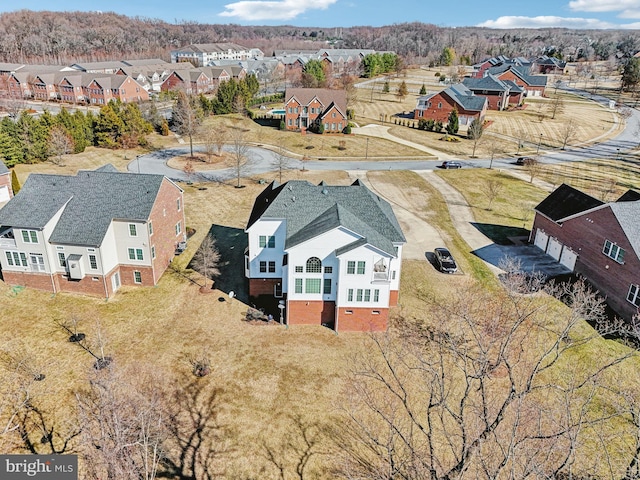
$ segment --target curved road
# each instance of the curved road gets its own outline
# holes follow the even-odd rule
[[[544,163],[555,163],[585,160],[591,158],[616,157],[624,160],[625,153],[638,148],[638,139],[634,128],[629,126],[640,125],[640,112],[631,108],[631,113],[622,132],[612,139],[596,144],[545,153],[541,158]],[[176,147],[138,156],[127,166],[130,172],[161,174],[173,180],[184,181],[192,180],[201,181],[225,181],[235,178],[237,173],[234,168],[197,172],[190,177],[182,171],[170,167],[166,164],[171,157],[190,153],[188,147]],[[329,170],[434,170],[442,160],[398,160],[368,161],[346,160],[334,161],[324,160],[306,161],[290,158],[288,167],[292,169]],[[248,163],[242,169],[242,176],[254,176],[275,171],[276,155],[273,151],[258,147],[248,147]],[[579,90],[564,88],[565,91],[588,97],[604,106],[608,107],[609,99],[599,96],[594,96]],[[493,159],[493,166],[497,168],[514,168],[513,157]],[[490,159],[476,159],[462,162],[466,167],[489,167]],[[450,158],[445,154],[441,154],[441,159]],[[230,152],[230,146],[226,146],[225,150]],[[194,150],[200,151],[201,147],[194,147]]]

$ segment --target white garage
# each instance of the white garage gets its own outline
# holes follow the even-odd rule
[[[550,238],[548,244],[546,253],[556,260],[557,262],[560,258],[563,245],[556,239],[554,238]]]
[[[561,264],[573,271],[574,269],[577,257],[577,254],[570,249],[569,247],[565,246],[562,250],[562,252],[559,260]]]
[[[543,251],[546,251],[547,246],[549,237],[547,234],[540,229],[537,229],[536,235],[534,241],[534,245],[539,248]]]

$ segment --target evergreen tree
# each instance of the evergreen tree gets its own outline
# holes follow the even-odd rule
[[[457,133],[459,129],[459,121],[457,109],[454,108],[450,113],[448,118],[448,122],[446,128],[447,133],[452,134],[457,134]]]
[[[302,80],[305,87],[317,88],[325,86],[326,82],[326,78],[323,66],[322,61],[313,59],[308,61],[304,67],[303,72]]]
[[[94,129],[95,135],[95,146],[114,149],[120,145],[121,138],[125,130],[124,124],[119,115],[119,106],[114,102],[110,102],[102,107],[96,120]]]
[[[422,86],[419,92],[420,95],[426,95],[426,88],[425,84],[422,84]]]
[[[633,90],[640,82],[640,58],[631,58],[625,63],[622,73],[622,77],[621,82],[622,90],[627,91]]]
[[[390,89],[390,85],[388,80],[385,80],[382,91],[384,93],[389,93]]]
[[[17,176],[15,169],[12,169],[12,173],[11,184],[14,197],[20,191],[21,187],[21,185]]]
[[[228,81],[221,82],[218,88],[217,95],[218,104],[216,106],[215,114],[225,114],[232,113],[234,108],[234,101],[238,91],[238,84],[233,78]]]

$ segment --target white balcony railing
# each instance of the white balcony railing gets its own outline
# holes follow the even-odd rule
[[[15,239],[7,238],[0,238],[0,249],[15,249],[17,246]]]

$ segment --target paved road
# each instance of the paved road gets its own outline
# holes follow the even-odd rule
[[[630,108],[631,115],[627,120],[625,127],[615,138],[599,143],[560,151],[546,152],[541,157],[541,162],[552,163],[579,161],[591,158],[618,158],[623,161],[628,152],[638,149],[639,143],[636,130],[640,122],[640,112]],[[438,160],[313,160],[304,162],[304,168],[311,170],[432,170],[440,165],[441,160],[450,159],[450,155],[423,146],[411,144],[416,148],[430,154],[437,156]],[[140,156],[128,165],[128,169],[133,172],[162,174],[172,179],[186,181],[191,179],[183,172],[168,166],[167,161],[174,156],[188,154],[188,149],[184,147],[177,147]],[[271,150],[259,147],[249,147],[249,160],[243,171],[243,176],[253,176],[274,171],[275,155]],[[198,181],[224,181],[236,177],[236,171],[232,168],[197,173],[192,179]],[[360,134],[369,135],[374,134],[402,144],[407,142],[391,135],[385,127],[377,125],[373,127],[365,127],[358,129]],[[515,166],[513,157],[493,159],[492,166],[496,168],[511,169]],[[567,91],[588,97],[608,108],[609,98],[595,96],[580,90],[563,88]],[[462,160],[463,165],[467,167],[489,167],[490,159]],[[290,158],[289,167],[293,169],[303,169],[303,164],[299,158]],[[199,146],[194,150],[202,150]]]

